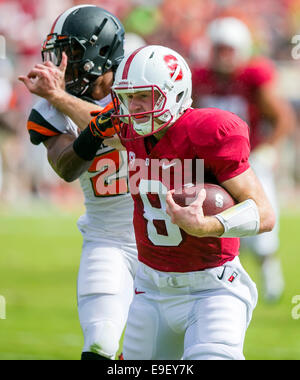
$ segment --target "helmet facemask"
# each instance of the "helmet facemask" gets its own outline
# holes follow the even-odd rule
[[[127,124],[130,130],[129,137],[125,138],[123,135],[121,139],[130,140],[138,138],[144,138],[160,131],[172,122],[173,118],[168,109],[165,108],[167,100],[165,93],[156,85],[151,85],[147,86],[136,86],[124,88],[125,87],[113,87],[112,95],[114,103],[115,109],[119,110],[111,117]],[[145,92],[149,92],[151,97],[151,105],[149,109],[134,113],[135,112],[130,113],[129,106],[129,97]]]
[[[107,57],[110,52],[110,46],[105,46],[99,49],[99,56],[95,59],[88,59],[87,56],[94,57],[89,53],[91,42],[84,40],[79,40],[78,37],[49,34],[44,44],[42,51],[42,58],[44,62],[48,60],[52,62],[58,67],[61,63],[63,51],[68,56],[68,62],[65,75],[66,87],[66,91],[74,95],[84,95],[95,80],[107,71],[112,68],[112,63]],[[103,63],[96,67],[94,61],[94,60]]]
[[[76,37],[66,36],[52,34],[48,35],[47,39],[43,46],[42,55],[43,62],[50,61],[57,66],[61,65],[63,51],[67,55],[68,61],[65,74],[66,88],[68,92],[76,95],[79,94],[84,94],[91,80],[87,76],[88,72],[84,73],[83,71],[82,64],[86,49],[83,43]]]

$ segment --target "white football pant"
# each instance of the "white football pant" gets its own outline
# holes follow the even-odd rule
[[[141,263],[139,265],[135,281],[135,294],[129,313],[123,346],[124,360],[185,360],[244,359],[243,348],[245,333],[251,319],[253,310],[257,302],[257,291],[255,285],[240,263],[239,258],[235,258],[232,262],[228,262],[223,266],[196,272],[182,273],[169,273],[157,271]]]
[[[84,241],[78,277],[77,291],[78,295],[78,309],[80,322],[84,336],[84,345],[83,352],[93,352],[113,360],[119,347],[119,342],[126,323],[129,308],[133,295],[133,280],[137,265],[137,256],[135,244],[127,244],[116,239],[112,240],[102,239],[98,242],[92,241]]]

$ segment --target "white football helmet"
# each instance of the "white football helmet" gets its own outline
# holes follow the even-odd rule
[[[115,79],[112,89],[113,98],[117,104],[116,96],[119,103],[119,111],[111,117],[120,119],[129,125],[131,133],[129,139],[148,136],[175,122],[185,110],[191,106],[192,102],[191,94],[192,88],[191,72],[185,60],[178,53],[171,49],[166,47],[154,45],[149,45],[138,49],[123,59],[116,72]],[[146,112],[142,112],[134,114],[130,114],[128,107],[128,95],[140,91],[152,91],[152,109]],[[138,123],[136,119],[147,116],[148,120],[142,123]],[[157,100],[155,103],[154,96],[155,92],[158,92]]]
[[[222,17],[214,20],[208,25],[207,29],[207,33],[209,38],[213,45],[222,45],[229,46],[236,50],[238,54],[240,59],[246,60],[251,57],[252,47],[252,39],[251,34],[248,28],[245,23],[238,19],[233,17]]]

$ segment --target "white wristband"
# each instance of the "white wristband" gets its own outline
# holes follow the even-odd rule
[[[224,228],[224,232],[220,237],[240,237],[251,236],[255,235],[259,232],[260,224],[260,218],[258,209],[256,204],[254,200],[248,199],[214,216],[223,224]]]

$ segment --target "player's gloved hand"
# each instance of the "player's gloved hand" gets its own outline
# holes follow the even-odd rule
[[[116,134],[117,131],[119,131],[119,127],[117,123],[114,125],[111,119],[111,115],[115,112],[113,108],[103,113],[103,111],[92,111],[90,116],[94,116],[92,120],[90,121],[89,126],[90,129],[92,134],[96,137],[103,138],[111,137]]]

